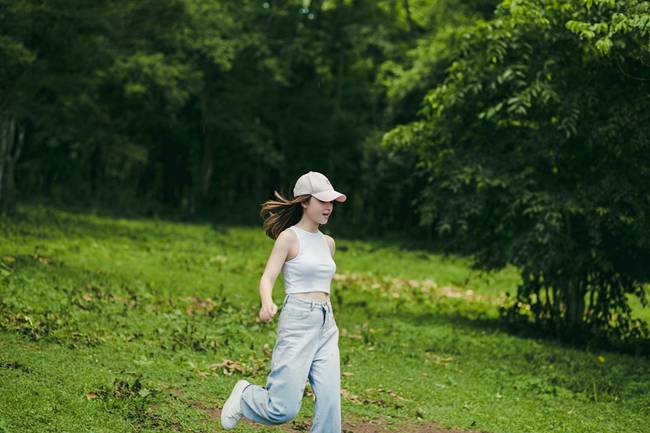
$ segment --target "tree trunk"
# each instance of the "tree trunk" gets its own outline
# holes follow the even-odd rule
[[[345,3],[343,0],[339,0],[337,7],[337,21],[338,33],[337,38],[338,52],[335,97],[335,108],[336,112],[340,112],[342,103],[344,82],[345,60],[345,56],[346,42],[343,30],[346,11],[345,10]]]
[[[345,56],[342,42],[339,50],[337,70],[337,82],[336,87],[335,106],[337,111],[341,111],[342,99],[343,95],[344,75]]]
[[[582,326],[584,310],[585,307],[584,296],[581,283],[577,281],[569,282],[567,289],[567,300],[566,321],[571,328],[581,327]]]
[[[212,175],[214,167],[213,155],[214,151],[212,142],[208,132],[207,121],[208,112],[207,104],[207,97],[202,97],[201,102],[202,129],[201,134],[202,139],[201,152],[201,159],[199,165],[199,171],[195,181],[194,192],[192,199],[191,212],[192,216],[196,215],[201,209],[205,198],[209,192],[212,180]]]
[[[9,130],[10,126],[8,122],[4,113],[0,113],[0,204],[2,204],[4,199],[4,176],[9,144],[9,137],[10,135]]]
[[[20,156],[24,140],[25,131],[23,126],[16,127],[16,118],[11,114],[5,112],[0,115],[0,210],[4,213],[14,210],[16,202],[15,173],[15,166]]]

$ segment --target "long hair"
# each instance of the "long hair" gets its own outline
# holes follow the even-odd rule
[[[303,209],[301,203],[309,201],[312,196],[309,194],[301,195],[289,200],[275,190],[274,194],[279,200],[268,200],[261,204],[260,216],[263,220],[263,228],[268,236],[273,239],[277,239],[280,233],[284,230],[300,221],[303,214]]]

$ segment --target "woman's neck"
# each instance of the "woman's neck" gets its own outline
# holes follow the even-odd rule
[[[319,224],[309,221],[302,220],[295,224],[298,228],[299,228],[312,233],[317,233],[319,229]]]

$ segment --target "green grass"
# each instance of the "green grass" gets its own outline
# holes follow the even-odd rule
[[[117,219],[33,205],[18,207],[22,216],[0,221],[0,432],[219,431],[217,420],[207,415],[211,407],[221,406],[239,376],[263,385],[270,366],[270,351],[275,340],[276,323],[258,323],[258,283],[273,242],[258,228],[173,223],[151,219]],[[573,348],[551,339],[518,336],[508,332],[496,321],[499,295],[508,290],[513,295],[518,279],[515,269],[484,275],[470,271],[467,260],[456,258],[443,259],[431,253],[337,237],[337,277],[332,288],[335,318],[341,331],[343,419],[381,416],[404,420],[420,418],[438,422],[441,426],[478,429],[491,432],[646,432],[650,423],[650,359],[621,353]],[[311,419],[314,401],[306,395],[298,420]],[[278,306],[284,298],[281,275],[273,292]],[[638,317],[650,318],[638,303],[632,304]],[[444,296],[446,286],[462,297]],[[242,424],[235,431],[261,431]]]

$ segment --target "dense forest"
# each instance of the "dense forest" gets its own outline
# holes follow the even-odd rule
[[[287,0],[283,1],[171,0],[66,1],[0,0],[0,206],[9,214],[21,200],[39,200],[66,205],[105,206],[146,215],[258,224],[258,206],[276,190],[289,196],[293,181],[309,169],[324,172],[350,200],[337,208],[332,226],[341,232],[378,236],[401,229],[441,250],[472,256],[476,266],[490,271],[512,263],[520,270],[523,281],[503,317],[530,320],[556,331],[601,331],[634,338],[649,335],[647,324],[631,318],[628,295],[637,296],[645,307],[650,271],[650,3],[639,0]]]

